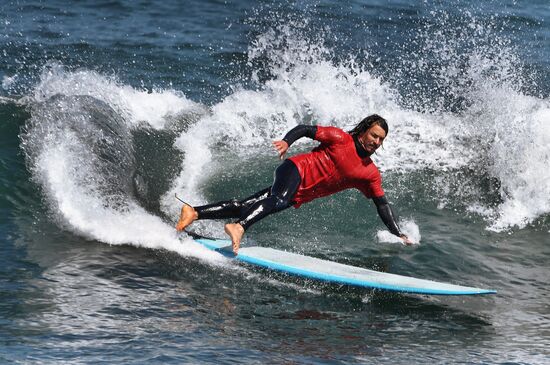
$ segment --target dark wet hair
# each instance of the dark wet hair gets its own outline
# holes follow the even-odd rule
[[[379,125],[385,132],[387,136],[388,132],[388,125],[386,120],[380,116],[376,114],[372,114],[363,119],[360,123],[351,130],[347,132],[353,136],[358,136],[366,132],[370,128],[375,125]]]

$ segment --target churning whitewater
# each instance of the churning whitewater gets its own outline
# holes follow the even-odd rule
[[[135,2],[123,0],[67,3],[54,0],[46,2],[0,2],[0,346],[0,363],[219,364],[412,363],[547,363],[550,338],[548,267],[550,222],[550,21],[547,2],[449,0],[445,2],[362,1],[358,2],[302,1],[298,2],[194,1]],[[272,144],[298,124],[332,126],[348,131],[367,115],[377,113],[389,122],[389,134],[372,158],[382,173],[382,186],[402,229],[416,244],[408,247],[386,229],[372,201],[351,189],[270,216],[249,229],[241,248],[260,247],[403,276],[496,290],[496,295],[459,298],[393,293],[325,283],[240,264],[208,250],[174,228],[182,206],[174,195],[194,205],[243,198],[271,185],[274,171],[281,162]],[[223,221],[196,220],[189,229],[203,235],[226,238]],[[287,157],[312,150],[318,143],[304,137],[291,146]]]
[[[524,95],[513,87],[513,80],[501,80],[498,73],[489,75],[475,70],[490,67],[499,69],[509,79],[506,54],[489,65],[473,50],[471,63],[464,76],[471,86],[460,96],[471,102],[460,112],[441,110],[422,111],[399,105],[397,89],[360,65],[351,57],[339,63],[332,62],[331,51],[320,44],[310,44],[289,26],[276,31],[270,30],[253,41],[248,53],[251,62],[260,55],[267,58],[273,78],[258,88],[236,87],[234,92],[212,106],[202,105],[186,98],[184,93],[174,90],[140,90],[93,71],[81,70],[70,71],[58,63],[44,66],[39,82],[30,94],[23,99],[32,110],[22,141],[34,178],[43,187],[48,203],[62,225],[84,236],[111,244],[131,244],[148,247],[161,247],[189,255],[209,255],[193,244],[181,245],[169,221],[178,216],[180,206],[173,194],[184,196],[193,204],[207,203],[200,189],[208,178],[236,163],[261,157],[274,159],[269,143],[296,125],[305,122],[349,128],[368,111],[375,111],[385,116],[391,123],[390,136],[375,160],[383,171],[429,171],[430,175],[444,174],[449,179],[433,182],[436,199],[441,209],[450,200],[464,202],[467,212],[485,217],[487,229],[500,230],[524,227],[550,211],[550,186],[544,182],[548,180],[550,128],[546,122],[550,114],[549,100]],[[160,201],[164,219],[143,210],[135,196],[136,170],[131,130],[169,130],[175,136],[173,147],[183,156],[180,171]],[[489,180],[498,190],[498,200],[485,205],[479,196],[490,194],[481,186]],[[220,236],[221,224],[200,222],[207,234]],[[419,227],[411,221],[403,227],[417,243],[420,239]],[[228,163],[222,164],[217,160],[221,149],[229,154]],[[394,241],[390,234],[380,231],[379,240]],[[304,150],[311,148],[311,143],[297,148]],[[182,120],[187,125],[183,128],[177,126]]]

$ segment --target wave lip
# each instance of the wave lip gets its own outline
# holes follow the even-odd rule
[[[55,67],[46,69],[40,82],[36,87],[32,95],[25,97],[25,102],[29,107],[31,115],[21,136],[21,143],[33,178],[41,187],[51,212],[60,226],[87,238],[117,245],[124,244],[150,248],[162,248],[177,252],[182,255],[200,257],[209,262],[222,262],[220,258],[204,249],[190,240],[179,237],[172,224],[142,208],[134,195],[133,180],[136,165],[132,131],[136,129],[163,129],[170,115],[196,105],[173,92],[142,92],[116,82],[91,71],[79,70],[74,73]]]
[[[198,104],[186,98],[181,92],[173,90],[139,90],[127,85],[122,84],[114,78],[105,77],[94,71],[84,69],[69,71],[61,64],[54,62],[50,62],[43,69],[39,83],[35,86],[31,95],[27,99],[32,102],[42,102],[58,94],[69,96],[90,96],[107,104],[123,117],[129,124],[134,126],[145,122],[150,128],[163,129],[170,116],[176,115],[185,111],[200,108]]]

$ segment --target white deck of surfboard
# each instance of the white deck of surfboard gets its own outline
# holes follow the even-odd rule
[[[464,295],[487,294],[495,293],[495,291],[428,280],[381,272],[320,259],[298,254],[265,247],[242,247],[234,258],[240,261],[275,270],[312,279],[341,284],[411,293],[443,295]],[[194,240],[210,249],[221,252],[226,251],[231,244],[229,240],[217,240],[202,238]]]

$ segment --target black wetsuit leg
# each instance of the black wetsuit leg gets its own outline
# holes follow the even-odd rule
[[[270,189],[268,196],[255,202],[247,209],[242,214],[237,222],[246,230],[253,224],[269,215],[285,209],[292,205],[292,201],[301,183],[301,178],[298,170],[295,164],[291,160],[286,160],[274,171],[274,182]]]
[[[265,198],[269,195],[270,187],[268,187],[241,201],[234,199],[201,206],[194,207],[194,208],[198,214],[198,219],[216,219],[239,218],[241,217],[246,209],[259,200]]]
[[[245,230],[253,224],[268,215],[286,209],[292,205],[292,199],[297,191],[301,181],[301,177],[297,168],[293,162],[289,160],[285,160],[274,172],[274,181],[271,187],[264,189],[249,197],[243,200],[232,200],[217,202],[217,203],[194,207],[198,214],[198,219],[216,219],[239,218],[238,222],[242,225]]]

